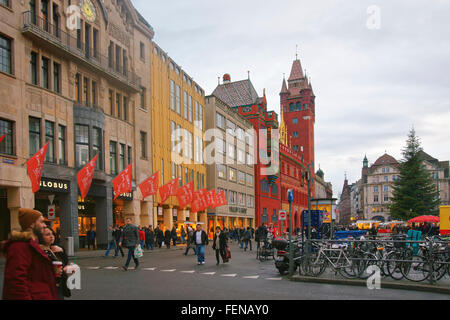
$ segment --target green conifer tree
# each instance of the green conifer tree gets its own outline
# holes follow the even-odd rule
[[[392,203],[390,207],[391,216],[396,219],[406,221],[418,216],[425,215],[438,215],[438,210],[440,202],[436,188],[431,175],[426,169],[424,165],[424,160],[422,156],[423,151],[419,139],[416,135],[413,128],[408,135],[406,147],[402,150],[403,158],[399,166],[400,172],[399,179],[394,182],[393,187],[393,194]]]

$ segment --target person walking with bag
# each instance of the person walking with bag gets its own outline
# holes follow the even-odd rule
[[[193,236],[193,240],[196,246],[196,251],[198,263],[198,265],[202,265],[205,264],[205,250],[206,246],[208,243],[208,237],[205,231],[202,230],[202,226],[199,224],[197,224],[197,229]]]
[[[6,262],[4,272],[4,276],[2,300],[58,300],[58,294],[55,275],[55,269],[51,260],[38,244],[38,236],[42,234],[46,226],[42,214],[38,211],[31,209],[27,209],[19,208],[19,222],[22,232],[12,231],[9,240],[5,242],[2,248],[6,258]]]
[[[226,249],[227,247],[227,238],[226,234],[222,231],[221,231],[220,227],[216,227],[216,231],[214,235],[212,249],[215,250],[217,264],[215,265],[219,265],[220,263],[219,258],[219,254],[222,258],[223,263],[227,263],[228,261]]]
[[[135,264],[135,269],[138,269],[139,265],[139,262],[134,253],[135,249],[139,246],[139,232],[137,227],[131,223],[131,219],[127,217],[126,221],[126,225],[123,230],[122,239],[118,245],[121,246],[123,240],[124,245],[128,250],[128,255],[126,263],[122,268],[124,271],[128,271],[128,268],[132,257]]]

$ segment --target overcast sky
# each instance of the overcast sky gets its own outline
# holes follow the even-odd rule
[[[341,192],[346,171],[350,184],[360,178],[362,163],[365,153],[372,164],[386,152],[399,160],[410,128],[414,127],[425,151],[441,161],[450,159],[450,1],[442,0],[416,1],[384,1],[370,0],[346,1],[326,0],[316,1],[282,0],[274,1],[238,0],[131,0],[136,8],[155,29],[155,42],[203,88],[209,96],[224,73],[230,73],[232,81],[246,79],[249,70],[251,81],[261,97],[265,87],[269,109],[279,113],[280,105],[279,95],[284,72],[288,79],[298,44],[298,53],[303,67],[311,78],[316,100],[316,130],[315,135],[316,157],[316,171],[319,163],[325,174],[325,179],[332,182],[335,198]]]

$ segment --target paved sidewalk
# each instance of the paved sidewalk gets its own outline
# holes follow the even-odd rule
[[[413,282],[405,279],[399,280],[395,280],[389,277],[381,277],[381,289],[386,288],[392,289],[413,290],[430,292],[448,294],[450,295],[450,278],[446,276],[435,284],[432,284],[427,280],[420,282]],[[346,279],[338,274],[336,275],[331,272],[326,272],[319,277],[313,277],[296,274],[289,279],[292,281],[310,283],[317,283],[341,285],[347,285],[367,287],[367,280],[359,279]]]

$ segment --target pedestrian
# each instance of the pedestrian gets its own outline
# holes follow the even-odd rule
[[[195,256],[197,254],[196,251],[195,244],[193,240],[194,231],[190,225],[188,228],[187,237],[187,241],[186,250],[184,254],[185,255],[187,256],[190,249],[192,248],[194,252]]]
[[[202,230],[202,226],[199,224],[197,224],[197,229],[193,236],[193,240],[196,246],[196,251],[198,263],[198,265],[202,265],[205,264],[205,248],[208,243],[208,237],[205,231]]]
[[[91,227],[87,233],[88,249],[89,251],[92,244],[93,250],[95,250],[95,245],[96,233]]]
[[[114,247],[115,253],[117,253],[117,248],[115,239],[113,235],[114,231],[112,227],[109,227],[107,232],[108,242],[107,249],[105,253],[105,257],[107,257],[108,256],[110,251],[113,245]]]
[[[171,230],[167,229],[164,234],[164,241],[166,245],[167,249],[170,249],[170,244],[172,236]]]
[[[121,227],[117,226],[116,226],[113,232],[113,237],[115,241],[116,245],[115,256],[113,257],[117,257],[118,255],[119,250],[123,258],[124,257],[124,253],[121,246],[119,244],[121,241],[123,230]]]
[[[145,245],[145,231],[141,228],[139,228],[139,241],[142,249],[144,249]]]
[[[228,261],[226,250],[227,244],[227,238],[225,233],[221,230],[219,226],[217,226],[216,229],[213,240],[213,244],[212,249],[215,250],[217,264],[215,265],[219,265],[220,261],[219,260],[219,254],[222,258],[223,263],[227,263]]]
[[[58,294],[59,300],[64,300],[64,297],[70,297],[71,295],[70,291],[67,286],[67,282],[68,278],[66,271],[65,273],[66,268],[69,264],[69,260],[66,254],[63,249],[55,245],[56,234],[50,227],[46,227],[41,235],[38,235],[39,243],[41,249],[45,252],[52,262],[62,262],[62,268],[58,272],[56,276],[56,283]]]
[[[176,245],[177,239],[178,235],[177,237],[177,231],[175,227],[175,226],[172,228],[171,235],[173,243],[174,248]]]
[[[244,247],[244,229],[238,228],[238,232],[239,238],[240,248],[243,249]]]
[[[250,227],[246,227],[248,228],[244,231],[243,238],[245,245],[244,251],[246,251],[248,248],[250,243],[250,251],[252,251],[251,234],[251,232]]]
[[[183,226],[181,226],[181,228],[180,232],[182,244],[185,244],[186,232]]]
[[[2,300],[58,300],[58,293],[56,284],[55,271],[51,260],[38,244],[38,236],[42,234],[45,227],[44,218],[40,212],[32,209],[28,209],[20,208],[18,217],[22,232],[12,230],[9,238],[2,247],[6,260],[4,272],[4,276]]]
[[[161,249],[163,241],[164,241],[164,236],[163,232],[159,226],[160,225],[158,225],[155,231],[155,234],[157,239],[158,247]]]
[[[139,233],[138,229],[132,222],[131,218],[126,218],[126,224],[123,230],[122,238],[119,244],[120,247],[123,241],[124,246],[128,249],[128,255],[127,260],[125,266],[122,267],[124,271],[128,271],[129,263],[130,265],[131,258],[133,258],[135,265],[135,269],[138,269],[139,265],[139,261],[134,254],[135,248],[137,248],[139,244]]]

